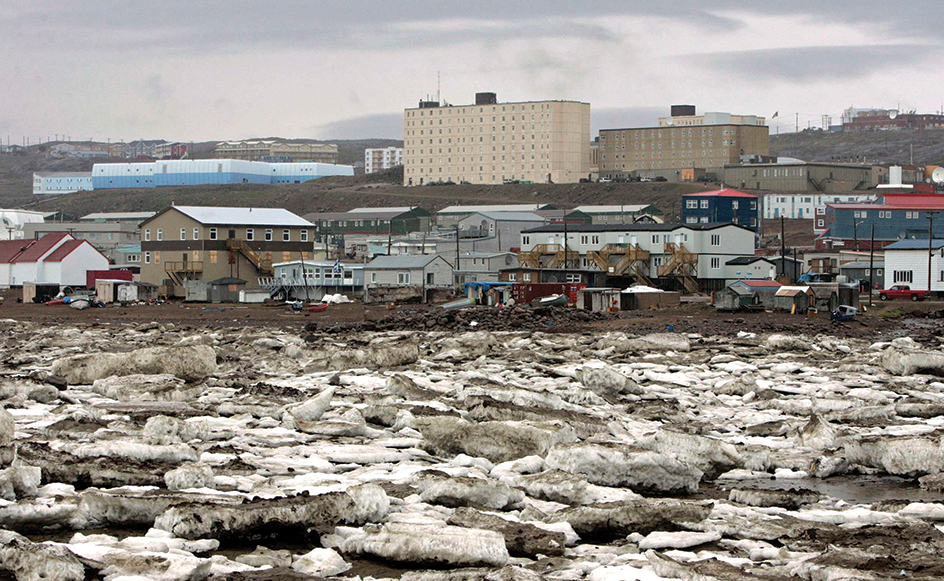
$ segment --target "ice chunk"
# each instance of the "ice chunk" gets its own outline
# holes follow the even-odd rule
[[[695,492],[703,475],[700,470],[663,454],[637,447],[621,444],[606,444],[576,443],[555,446],[547,455],[546,464],[548,468],[587,475],[588,482],[606,486],[627,486],[636,491],[650,490],[664,492],[680,491]]]
[[[423,502],[451,507],[466,506],[479,506],[499,510],[510,510],[519,506],[524,499],[524,493],[519,490],[513,489],[505,484],[479,478],[463,477],[429,479],[421,480],[418,486],[422,491],[420,497]]]
[[[382,526],[368,525],[361,534],[349,537],[342,542],[341,547],[343,553],[361,553],[395,561],[430,565],[443,564],[458,566],[487,566],[500,567],[507,563],[509,556],[502,534],[490,531],[437,524],[393,522]]]
[[[690,532],[684,531],[674,532],[654,531],[641,540],[638,544],[640,550],[672,548],[679,549],[692,547],[706,543],[714,542],[721,539],[721,534],[717,532]]]
[[[352,518],[355,510],[355,504],[350,495],[344,492],[334,492],[313,496],[299,496],[269,500],[260,500],[233,506],[220,506],[182,505],[169,508],[155,520],[153,527],[171,532],[176,536],[188,539],[232,537],[245,537],[251,533],[263,534],[268,526],[277,526],[282,529],[294,527],[301,528],[330,526]]]
[[[730,470],[743,466],[744,461],[736,448],[732,445],[713,438],[668,430],[659,430],[654,435],[638,440],[637,446],[655,451],[697,468],[705,473],[705,477],[713,480],[719,475]]]
[[[85,581],[85,568],[75,555],[62,546],[33,543],[23,536],[11,531],[0,530],[0,567],[14,573],[17,581]]]
[[[329,387],[316,396],[301,404],[287,409],[288,412],[296,419],[306,421],[319,421],[331,404],[331,400],[335,392],[335,387]]]
[[[196,463],[192,464],[188,464],[167,472],[164,477],[168,490],[174,491],[187,489],[212,487],[214,483],[214,473],[211,467],[205,464]]]
[[[844,454],[850,462],[881,469],[890,474],[914,478],[920,476],[944,471],[944,449],[941,438],[923,437],[896,437],[869,436],[846,440],[843,446]]]
[[[367,483],[347,488],[346,493],[352,498],[355,505],[353,516],[345,521],[351,524],[363,524],[367,522],[378,522],[384,519],[390,509],[390,500],[383,488],[376,484]]]
[[[64,378],[70,384],[88,385],[99,379],[111,376],[123,376],[137,374],[155,375],[160,374],[170,374],[188,381],[199,381],[215,373],[217,369],[215,350],[206,344],[180,347],[148,347],[124,353],[98,353],[84,354],[57,359],[53,364],[53,374]]]
[[[447,520],[448,524],[473,529],[481,529],[494,531],[500,533],[504,539],[508,550],[511,555],[535,558],[539,555],[552,556],[562,555],[567,538],[565,533],[547,530],[531,524],[511,521],[496,515],[489,514],[469,508],[460,508]]]
[[[609,395],[617,395],[624,393],[640,394],[644,391],[632,380],[615,369],[598,360],[591,360],[576,371],[577,379],[585,386],[598,395],[604,396]]]
[[[911,375],[922,373],[939,376],[944,376],[944,353],[933,351],[917,350],[913,349],[905,350],[894,347],[890,347],[882,353],[881,364],[886,370],[895,375]]]
[[[0,447],[7,446],[12,443],[15,431],[15,422],[13,416],[7,411],[0,406]]]
[[[121,376],[113,376],[95,380],[92,385],[92,391],[109,398],[125,402],[152,401],[191,401],[200,395],[206,387],[199,385],[186,386],[185,381],[171,374],[148,375],[138,374]]]
[[[329,577],[338,575],[350,569],[352,565],[348,563],[335,551],[329,548],[317,548],[295,559],[292,565],[292,569],[304,574],[321,577]]]
[[[452,456],[462,453],[478,457],[484,457],[493,462],[502,462],[532,455],[544,456],[553,445],[559,442],[575,441],[576,437],[572,429],[560,422],[544,422],[537,424],[522,422],[488,422],[474,423],[458,418],[443,416],[416,417],[416,427],[423,434],[425,447],[434,453]]]
[[[698,502],[667,500],[644,500],[608,503],[588,506],[574,507],[547,516],[547,522],[568,522],[583,539],[612,540],[634,532],[645,533],[655,530],[663,530],[691,526],[706,519],[712,510],[709,506]]]

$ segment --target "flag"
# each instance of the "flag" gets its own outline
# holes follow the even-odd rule
[[[340,271],[340,257],[339,257],[333,266],[333,273],[339,273]]]
[[[772,119],[778,117],[779,113],[779,111],[778,111],[776,112],[775,112],[771,118]]]

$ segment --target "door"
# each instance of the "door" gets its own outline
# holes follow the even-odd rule
[[[618,244],[625,244],[625,235],[618,235]]]
[[[426,274],[426,283],[429,287],[430,286],[434,285],[434,273],[431,272]]]
[[[228,231],[228,235],[229,239],[235,239],[236,237],[236,231],[235,229],[231,229]]]

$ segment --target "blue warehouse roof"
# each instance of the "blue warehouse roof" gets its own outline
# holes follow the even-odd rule
[[[904,239],[884,247],[884,250],[927,250],[929,246],[928,240],[918,239]],[[944,247],[944,239],[934,239],[931,245],[934,250]]]

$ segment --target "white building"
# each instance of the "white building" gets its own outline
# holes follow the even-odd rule
[[[367,174],[381,171],[403,165],[404,152],[403,148],[391,147],[386,148],[371,148],[365,149],[365,158],[364,167]]]
[[[884,247],[884,288],[889,288],[893,285],[900,284],[908,285],[915,290],[928,290],[929,241],[917,239],[904,239]],[[944,292],[944,239],[934,239],[931,243],[931,283],[930,290],[934,293]]]
[[[0,209],[0,240],[15,240],[24,238],[24,225],[28,223],[44,223],[44,214],[40,212],[29,211],[13,209]]]
[[[92,172],[35,172],[33,175],[33,195],[53,195],[66,194],[84,190],[92,190]]]
[[[807,193],[774,193],[763,195],[763,219],[774,219],[782,217],[789,219],[813,219],[817,215],[824,217],[827,204],[840,203],[867,203],[875,201],[878,196],[874,193],[815,194]]]
[[[20,241],[0,241],[0,287],[22,286],[24,282],[37,282],[80,287],[85,287],[87,270],[106,270],[110,267],[108,259],[86,240],[78,240],[65,233],[50,233],[37,240],[31,240],[25,244]]]
[[[566,256],[565,269],[605,272],[608,276],[634,278],[639,282],[676,278],[689,290],[716,290],[723,288],[726,280],[742,278],[742,265],[728,263],[737,257],[754,257],[755,233],[748,228],[732,224],[674,224],[636,223],[632,224],[574,224],[566,226],[560,224],[548,225],[522,232],[520,262],[529,268],[560,268]]]

